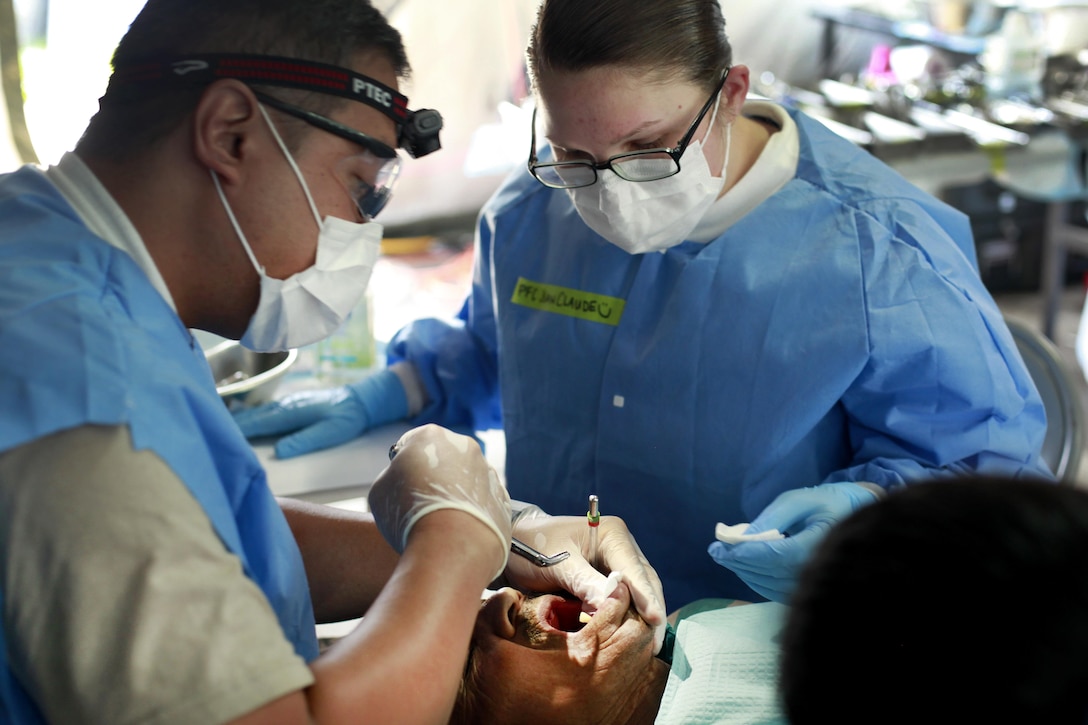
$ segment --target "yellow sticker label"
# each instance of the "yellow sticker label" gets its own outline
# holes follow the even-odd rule
[[[519,277],[511,301],[515,304],[543,311],[566,315],[589,321],[615,326],[619,324],[625,305],[625,300],[619,298],[553,285],[535,282]]]

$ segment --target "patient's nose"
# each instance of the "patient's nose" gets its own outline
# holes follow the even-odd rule
[[[479,616],[483,623],[496,635],[508,639],[512,639],[516,632],[522,604],[524,596],[519,592],[507,586],[498,590],[484,605]]]

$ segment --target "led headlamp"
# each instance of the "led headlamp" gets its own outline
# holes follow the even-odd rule
[[[400,133],[398,139],[398,147],[405,149],[414,159],[426,155],[441,148],[439,133],[443,124],[442,117],[438,111],[431,109],[421,109],[416,111],[409,111],[406,120],[400,128]]]
[[[408,110],[406,96],[372,78],[338,66],[275,56],[228,54],[201,54],[148,59],[127,63],[115,69],[106,98],[123,96],[127,87],[151,84],[170,83],[181,87],[200,88],[222,78],[233,78],[244,82],[300,89],[335,95],[363,103],[380,111],[396,123],[398,146],[416,159],[442,148],[439,135],[443,122],[438,111],[431,109]]]

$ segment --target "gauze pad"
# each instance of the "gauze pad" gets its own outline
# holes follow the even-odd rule
[[[750,523],[741,523],[729,526],[718,522],[715,528],[715,536],[718,541],[729,544],[734,544],[746,541],[759,541],[778,540],[786,537],[776,529],[750,534],[744,533],[749,527]]]

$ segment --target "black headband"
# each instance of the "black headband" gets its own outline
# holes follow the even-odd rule
[[[284,57],[236,54],[189,54],[166,57],[146,58],[123,64],[116,68],[110,80],[106,97],[125,97],[128,88],[165,83],[181,87],[200,88],[220,79],[229,78],[247,82],[307,90],[334,95],[366,104],[380,111],[394,121],[397,127],[398,143],[414,157],[422,156],[440,148],[438,134],[443,124],[439,112],[430,109],[408,110],[406,96],[372,78],[338,66]]]
[[[408,114],[406,96],[372,78],[338,66],[283,57],[231,54],[196,54],[138,60],[116,68],[110,80],[110,87],[163,82],[181,86],[201,87],[223,78],[230,78],[249,82],[308,90],[335,95],[364,103],[381,111],[399,125],[404,123]]]

